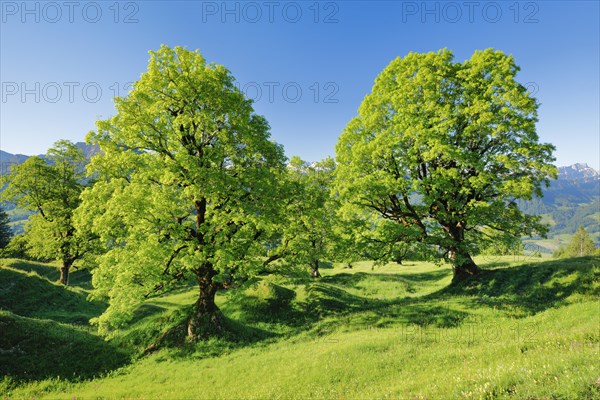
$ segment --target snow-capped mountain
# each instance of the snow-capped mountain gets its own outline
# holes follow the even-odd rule
[[[579,163],[569,166],[559,167],[558,179],[570,180],[575,181],[592,181],[600,179],[600,172],[596,171],[594,168],[590,167],[585,163]]]

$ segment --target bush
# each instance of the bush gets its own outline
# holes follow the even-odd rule
[[[295,292],[291,290],[265,280],[260,280],[244,291],[245,298],[241,303],[242,311],[248,315],[254,315],[263,317],[268,316],[275,316],[289,309],[291,303],[295,296]]]

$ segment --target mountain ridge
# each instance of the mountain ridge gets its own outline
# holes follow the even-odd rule
[[[591,181],[600,179],[600,172],[591,167],[586,163],[577,163],[567,166],[558,167],[558,178],[561,179],[581,180],[586,181]]]
[[[9,173],[12,165],[17,165],[25,162],[29,158],[34,156],[30,155],[19,154],[13,154],[0,149],[0,175],[4,175]],[[76,142],[75,145],[81,150],[84,156],[89,159],[95,154],[99,152],[98,146],[88,144],[84,142]],[[45,154],[34,155],[44,159],[46,158]]]

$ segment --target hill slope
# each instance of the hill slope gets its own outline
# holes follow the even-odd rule
[[[313,398],[548,398],[589,399],[600,398],[600,367],[597,362],[600,346],[598,299],[600,292],[600,264],[597,259],[585,258],[554,261],[533,260],[529,263],[512,263],[506,257],[489,266],[480,278],[460,286],[448,287],[452,275],[447,267],[438,267],[424,263],[392,264],[372,270],[371,262],[357,263],[352,270],[341,268],[323,269],[323,279],[311,280],[304,277],[266,277],[247,287],[219,294],[219,305],[229,319],[230,332],[223,338],[177,348],[164,348],[107,377],[80,384],[55,379],[27,385],[10,392],[14,397],[85,398]],[[147,300],[131,327],[114,335],[113,341],[131,349],[135,340],[139,349],[153,342],[170,323],[178,319],[176,310],[193,303],[195,291],[183,291]],[[160,327],[146,337],[141,334],[152,326]]]
[[[58,286],[55,282],[58,277],[57,268],[45,264],[5,259],[0,261],[0,354],[0,376],[5,377],[5,385],[15,380],[33,380],[59,376],[69,378],[88,378],[119,367],[128,362],[129,358],[128,354],[94,334],[88,323],[89,319],[102,313],[106,305],[99,302],[90,302],[86,300],[90,277],[88,271],[74,271],[72,278],[73,287]],[[3,388],[0,383],[0,395]]]

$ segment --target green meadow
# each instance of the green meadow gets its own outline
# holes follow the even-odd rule
[[[288,275],[259,277],[242,286],[218,293],[217,302],[226,317],[226,330],[220,337],[194,343],[179,343],[167,333],[183,319],[197,296],[195,287],[148,299],[137,311],[132,324],[101,338],[87,321],[103,312],[107,304],[87,301],[91,280],[88,271],[73,271],[69,288],[55,284],[59,272],[53,265],[10,259],[0,261],[0,356],[0,398],[114,399],[200,398],[295,399],[318,398],[335,399],[600,399],[600,261],[591,257],[557,260],[542,258],[489,257],[476,260],[485,268],[480,277],[451,286],[451,268],[423,262],[408,262],[374,267],[371,262],[356,262],[351,270],[340,264],[323,264],[320,280],[291,269]]]

